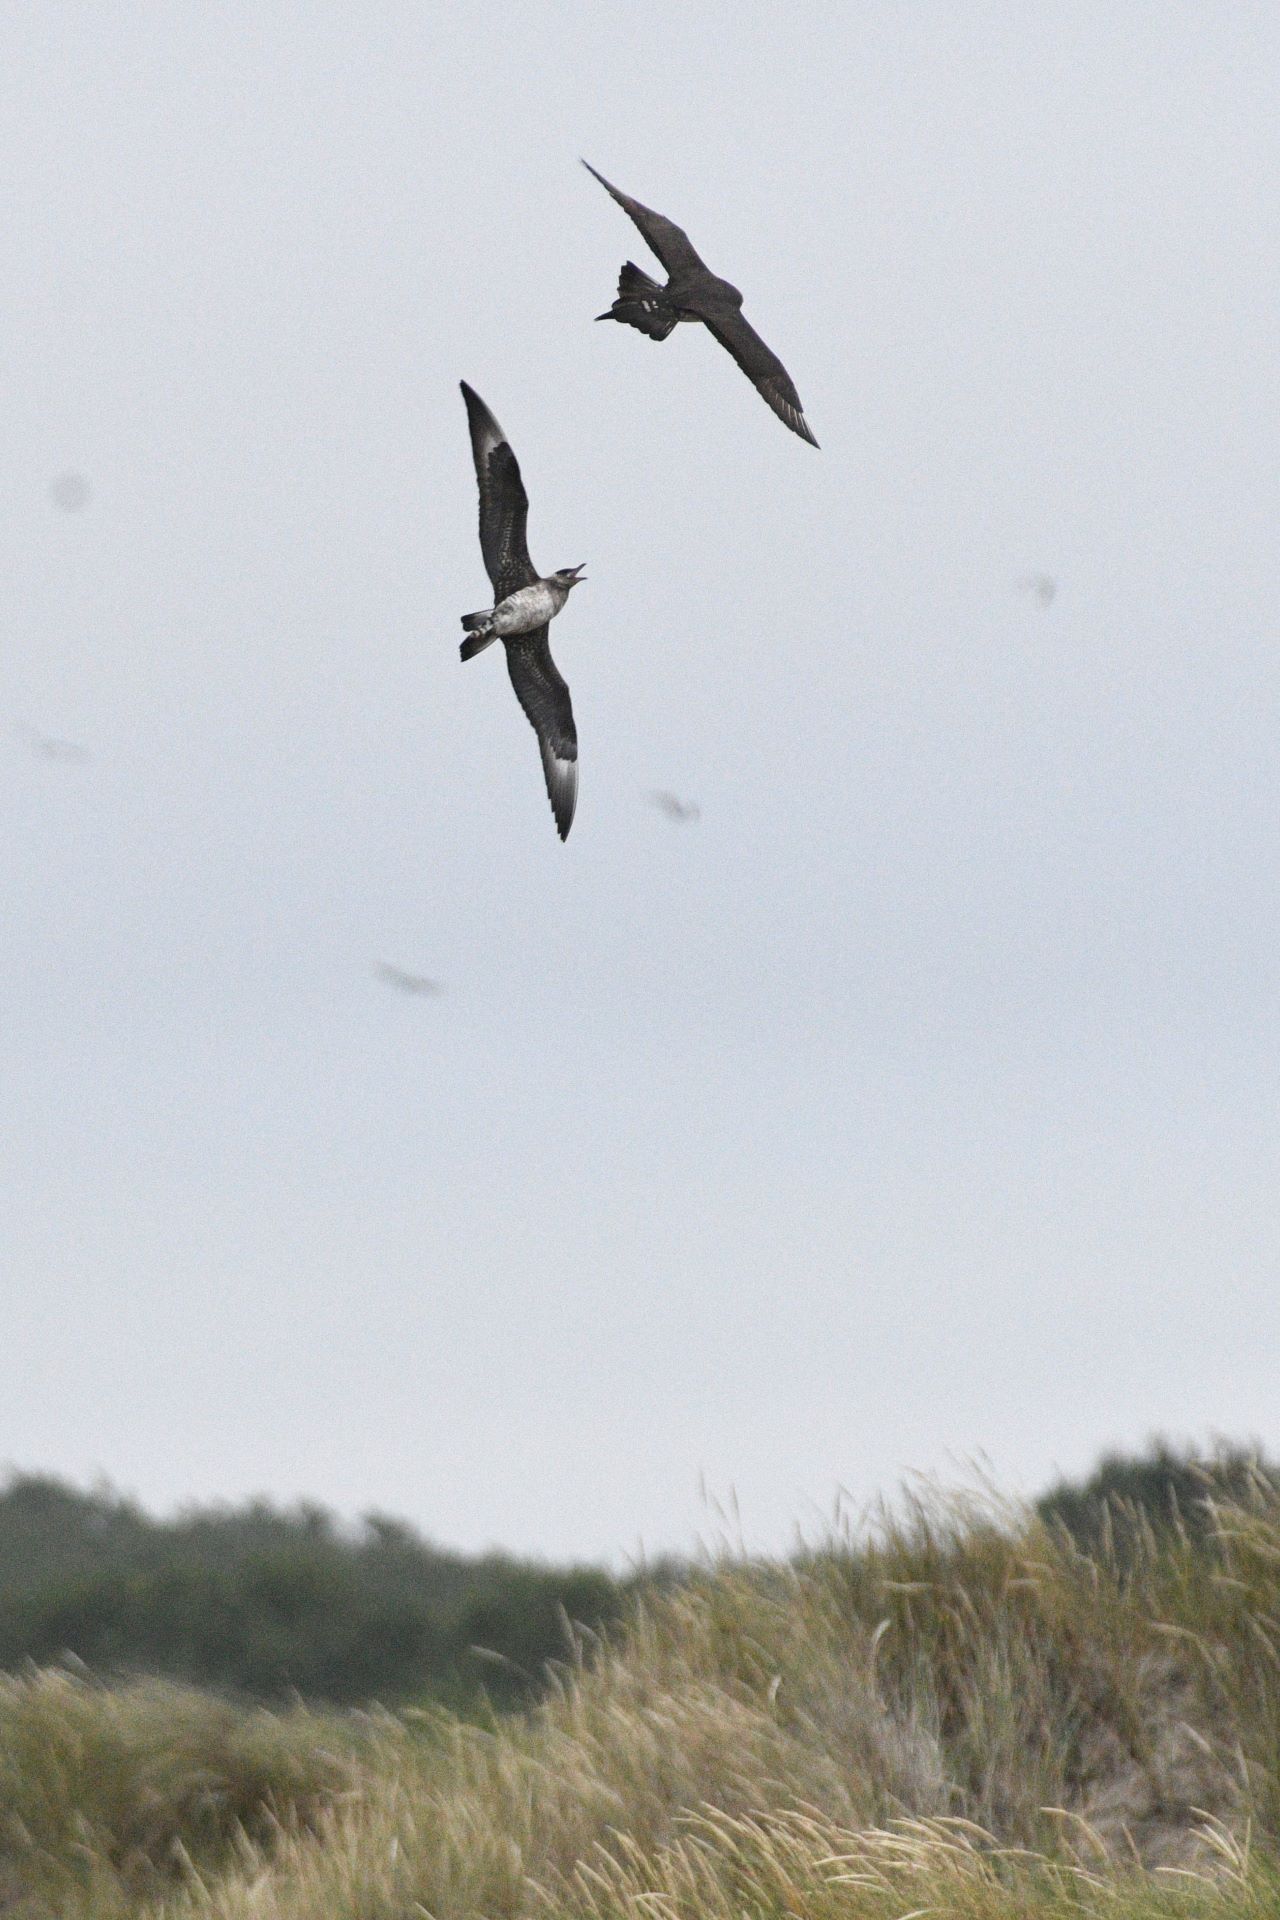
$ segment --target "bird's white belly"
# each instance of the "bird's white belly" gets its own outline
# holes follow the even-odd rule
[[[514,635],[530,631],[547,623],[560,609],[562,598],[543,581],[521,589],[510,595],[496,607],[493,616],[493,629],[500,636]]]

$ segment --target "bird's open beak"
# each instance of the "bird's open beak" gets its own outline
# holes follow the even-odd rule
[[[581,563],[570,570],[575,575],[572,584],[579,584],[586,577],[583,572],[586,563]]]

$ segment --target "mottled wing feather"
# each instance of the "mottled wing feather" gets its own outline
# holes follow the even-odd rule
[[[705,271],[705,265],[682,229],[669,219],[655,212],[615,187],[584,159],[583,164],[630,217],[651,249],[670,275],[695,270]]]
[[[774,411],[794,433],[814,446],[818,444],[805,418],[798,392],[782,363],[738,310],[718,306],[701,315],[710,332],[724,346]]]
[[[505,641],[508,670],[518,700],[538,736],[547,791],[561,840],[566,839],[574,816],[578,786],[577,738],[569,691],[550,654],[546,625],[535,632]]]
[[[526,534],[528,502],[516,457],[496,419],[478,395],[463,381],[461,388],[467,409],[480,503],[479,528],[483,558],[494,590],[495,604],[520,588],[534,583],[539,578],[529,557]]]

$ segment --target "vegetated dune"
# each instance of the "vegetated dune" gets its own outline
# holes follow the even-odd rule
[[[1280,1915],[1280,1523],[1280,1498],[1263,1478],[1246,1497],[1213,1509],[1209,1528],[1160,1525],[1118,1506],[1089,1554],[1064,1530],[975,1501],[924,1499],[879,1522],[867,1540],[837,1542],[788,1564],[722,1563],[649,1596],[610,1644],[579,1642],[546,1699],[529,1713],[476,1725],[432,1711],[387,1716],[248,1711],[175,1686],[100,1687],[81,1675],[43,1672],[9,1680],[0,1694],[0,1907],[27,1920],[148,1915],[154,1920],[433,1920],[767,1915],[892,1920],[910,1911],[1025,1920],[1042,1915]]]

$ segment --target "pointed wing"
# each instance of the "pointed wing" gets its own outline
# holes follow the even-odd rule
[[[505,641],[509,675],[518,700],[538,736],[547,791],[561,840],[566,839],[574,816],[578,785],[577,738],[569,691],[550,654],[546,625],[534,632]]]
[[[769,405],[792,431],[816,448],[818,443],[805,419],[799,395],[784,366],[738,310],[718,305],[712,310],[702,312],[701,317],[711,333],[728,351]]]
[[[529,557],[526,533],[528,502],[516,457],[494,416],[475,392],[463,381],[460,386],[466,404],[480,500],[479,532],[483,558],[495,593],[495,604],[522,587],[532,584],[539,578]]]
[[[705,265],[682,229],[669,219],[653,211],[615,187],[584,159],[583,164],[630,217],[669,275],[694,270],[706,271]]]

